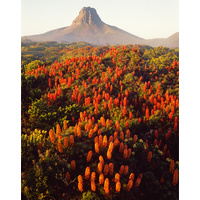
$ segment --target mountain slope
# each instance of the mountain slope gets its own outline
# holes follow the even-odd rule
[[[145,44],[149,45],[153,47],[159,46],[163,46],[171,48],[174,48],[179,47],[179,32],[176,33],[167,38],[160,38],[145,40]]]
[[[45,41],[69,42],[80,41],[84,41],[94,45],[103,45],[110,44],[108,45],[120,44],[124,45],[125,44],[147,44],[153,46],[158,46],[164,44],[164,46],[174,46],[172,40],[168,39],[160,39],[146,40],[134,35],[127,32],[114,26],[110,26],[102,21],[94,8],[85,7],[81,9],[81,10],[76,18],[72,23],[71,26],[69,26],[49,31],[43,34],[27,36],[22,37],[22,41],[25,40],[30,40],[38,42]],[[168,45],[168,41],[170,44]]]

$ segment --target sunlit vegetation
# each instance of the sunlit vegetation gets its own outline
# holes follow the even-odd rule
[[[43,51],[45,56],[42,60],[30,56],[30,60],[22,60],[22,72],[21,77],[22,85],[22,133],[21,137],[22,181],[22,199],[126,199],[145,200],[149,199],[160,200],[178,200],[179,177],[179,56],[178,49],[170,49],[162,47],[153,48],[135,45],[98,47],[86,46],[78,47],[74,44],[57,46],[56,45],[46,48],[47,43],[36,43],[21,47],[23,51]]]

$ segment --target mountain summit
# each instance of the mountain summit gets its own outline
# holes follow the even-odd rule
[[[65,27],[46,32],[47,33],[37,35],[27,36],[22,37],[22,41],[25,40],[31,40],[37,42],[48,41],[67,42],[71,42],[82,41],[87,42],[93,45],[108,45],[106,44],[112,45],[119,44],[123,45],[128,44],[147,44],[153,46],[159,46],[164,44],[167,47],[178,47],[178,38],[172,42],[167,38],[165,39],[156,39],[146,40],[137,36],[136,36],[116,27],[107,24],[102,21],[94,8],[88,7],[83,7],[80,11],[78,16],[75,19],[70,26]]]
[[[102,26],[104,24],[101,20],[95,9],[90,7],[84,7],[80,10],[79,14],[74,21],[73,20],[72,26],[75,25],[79,26],[80,25],[93,25]]]

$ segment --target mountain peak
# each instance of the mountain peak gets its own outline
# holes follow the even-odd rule
[[[114,26],[110,26],[102,21],[94,8],[88,7],[84,7],[80,10],[79,14],[73,22],[71,26],[69,26],[49,31],[45,33],[36,35],[22,37],[22,40],[43,41],[71,42],[82,41],[89,43],[93,45],[105,45],[109,44],[112,45],[119,44],[123,45],[128,44],[143,44],[153,46],[164,46],[172,48],[178,47],[178,40],[179,36],[176,34],[168,38],[163,39],[161,38],[146,40],[134,35]]]
[[[90,7],[84,7],[80,10],[79,14],[73,22],[72,25],[81,25],[85,24],[92,25],[96,25],[98,26],[103,24],[103,23],[100,18],[95,9]]]

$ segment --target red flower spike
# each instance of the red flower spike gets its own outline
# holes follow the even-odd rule
[[[147,157],[147,160],[150,164],[150,162],[152,158],[152,152],[150,150]]]

